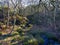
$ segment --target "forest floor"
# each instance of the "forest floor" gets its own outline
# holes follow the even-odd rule
[[[2,29],[2,36],[0,36],[1,40],[0,39],[0,43],[2,43],[2,45],[10,45],[8,44],[12,45],[10,44],[11,42],[14,38],[18,39],[19,36],[21,38],[19,34],[12,36],[7,36],[9,35],[4,36],[5,34],[9,34],[12,29],[12,26],[11,26],[4,31],[6,31],[5,33]],[[41,27],[37,25],[33,25],[31,29],[29,30],[33,32],[31,33],[38,32],[36,31],[41,32],[47,32],[47,34],[51,33],[51,34],[55,35],[60,41],[60,36],[59,38],[60,34],[60,33],[56,32],[58,33],[54,32],[53,33],[50,29],[49,31],[49,27],[48,29],[42,26]],[[20,45],[21,40],[17,40],[11,44],[15,44],[19,42]],[[15,25],[14,28],[14,30],[15,30],[19,27]],[[45,38],[47,39],[49,39],[47,37]],[[12,34],[16,32],[14,31],[14,32]],[[41,35],[44,36],[44,35],[45,34]],[[43,40],[47,41],[45,39]],[[20,26],[19,28],[21,28]],[[49,35],[49,36],[50,36],[51,35]],[[43,38],[44,38],[44,37],[43,36]],[[48,40],[48,41],[49,41],[50,40]],[[21,45],[22,45],[22,44],[21,43]]]

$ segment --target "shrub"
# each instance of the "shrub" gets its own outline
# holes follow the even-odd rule
[[[13,38],[11,42],[12,43],[16,41],[16,38]]]
[[[2,32],[0,32],[0,37],[2,34]]]
[[[1,42],[0,45],[2,45]]]

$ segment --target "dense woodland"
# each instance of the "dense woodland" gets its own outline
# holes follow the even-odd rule
[[[60,45],[60,0],[25,0],[27,1],[23,0],[1,0],[0,3],[0,45]],[[26,3],[28,4],[25,4]]]

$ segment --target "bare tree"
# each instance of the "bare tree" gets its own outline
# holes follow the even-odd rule
[[[59,0],[50,0],[51,5],[52,5],[54,10],[53,11],[54,15],[53,13],[53,31],[56,32],[56,17],[57,5],[57,1]]]
[[[16,8],[18,7],[19,3],[21,0],[15,0],[15,4],[13,0],[11,0],[11,1],[13,5],[14,13],[13,17],[14,21],[12,31],[9,33],[13,33],[11,32],[15,29],[14,28],[16,21]]]

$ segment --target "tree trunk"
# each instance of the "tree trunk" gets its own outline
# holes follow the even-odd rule
[[[10,19],[9,12],[9,1],[7,2],[8,8],[8,16],[7,20],[8,18],[7,23],[7,28],[9,25],[9,17]]]
[[[54,2],[55,5],[54,14],[53,21],[54,19],[54,28],[53,29],[56,33],[56,17],[57,5],[57,0],[55,0],[55,4]]]

